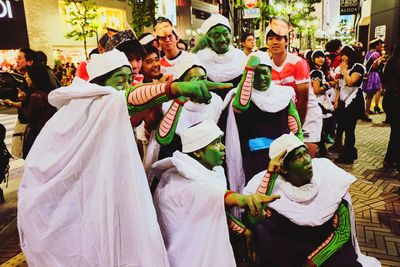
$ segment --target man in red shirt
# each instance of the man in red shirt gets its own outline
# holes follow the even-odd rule
[[[314,157],[318,148],[317,144],[320,140],[320,136],[322,128],[322,113],[310,84],[310,71],[307,62],[303,59],[293,54],[287,52],[286,47],[288,43],[288,39],[287,35],[289,30],[289,23],[283,19],[273,18],[270,23],[270,25],[267,29],[267,44],[272,60],[272,80],[279,85],[290,86],[295,90],[296,96],[295,102],[303,128],[304,141],[308,147],[310,155]]]
[[[171,75],[176,76],[176,69],[177,65],[187,57],[192,57],[193,62],[198,60],[195,55],[191,53],[184,51],[180,50],[177,45],[179,41],[179,37],[174,30],[172,23],[169,19],[163,17],[159,17],[155,22],[154,30],[157,36],[157,40],[161,48],[165,54],[165,56],[161,58],[160,62],[161,68],[162,73]]]

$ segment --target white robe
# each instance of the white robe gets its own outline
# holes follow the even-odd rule
[[[230,245],[227,221],[225,213],[224,196],[226,189],[226,182],[223,167],[216,167],[212,170],[209,170],[188,155],[175,151],[172,157],[156,162],[153,166],[154,172],[162,177],[154,195],[154,200],[170,263],[172,267],[207,267],[211,266],[226,267],[236,266],[231,245]]]
[[[242,74],[245,68],[247,61],[247,56],[243,51],[232,46],[230,46],[228,52],[222,54],[218,54],[210,48],[206,48],[201,50],[197,52],[197,58],[206,69],[208,78],[215,82],[226,82],[236,78]]]
[[[49,102],[60,110],[49,120],[37,138],[26,160],[23,179],[19,189],[18,214],[18,224],[21,246],[30,267],[77,266],[81,267],[96,266],[122,266],[138,267],[169,266],[166,253],[143,167],[140,160],[129,119],[124,92],[115,90],[111,87],[103,87],[75,78],[71,86],[57,89],[49,94]]]

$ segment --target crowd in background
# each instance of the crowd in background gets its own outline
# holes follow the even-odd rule
[[[185,254],[190,248],[186,231],[176,242],[175,235],[187,225],[174,229],[182,220],[172,211],[182,203],[168,200],[168,182],[177,180],[174,175],[188,173],[197,179],[198,174],[214,175],[213,167],[222,165],[226,174],[219,176],[233,191],[219,190],[217,199],[226,201],[234,192],[241,193],[261,171],[268,170],[278,157],[272,144],[283,136],[287,146],[294,146],[280,159],[285,167],[302,160],[307,161],[308,174],[297,172],[298,177],[310,176],[308,181],[299,185],[294,181],[289,181],[292,185],[283,184],[282,192],[300,198],[292,201],[312,201],[318,189],[311,186],[299,193],[295,187],[301,187],[311,181],[310,168],[312,158],[327,157],[330,152],[338,154],[334,161],[340,164],[353,164],[358,157],[355,130],[358,121],[371,122],[370,115],[382,112],[379,98],[383,96],[383,106],[391,131],[384,167],[400,170],[400,81],[399,43],[388,54],[384,53],[384,41],[380,39],[372,40],[365,55],[359,43],[354,45],[342,44],[340,40],[330,40],[323,50],[306,50],[296,55],[287,51],[288,34],[280,29],[268,28],[266,36],[267,47],[255,52],[255,39],[253,33],[244,33],[241,39],[242,49],[230,46],[230,23],[221,15],[210,17],[201,27],[205,35],[191,50],[182,42],[168,19],[160,18],[155,21],[155,35],[146,34],[137,39],[130,30],[103,35],[96,50],[91,51],[90,58],[77,65],[66,63],[52,69],[47,66],[47,58],[44,53],[27,48],[21,49],[17,58],[17,71],[25,77],[26,83],[19,91],[19,101],[4,100],[4,104],[19,110],[11,154],[26,159],[36,139],[45,125],[58,110],[47,101],[49,93],[62,86],[105,86],[126,91],[130,121],[140,153],[142,163],[155,198],[155,203],[167,248],[172,266],[189,266],[182,264],[192,261],[191,257],[182,259],[183,255],[201,255],[196,253]],[[300,241],[309,244],[311,248],[295,247],[312,253],[299,259],[308,266],[317,266],[315,262],[328,262],[327,266],[340,266],[336,263],[349,261],[356,262],[357,246],[351,243],[349,222],[351,215],[345,217],[347,226],[338,226],[337,217],[348,213],[352,202],[345,198],[351,182],[347,181],[340,194],[326,190],[337,198],[328,220],[314,224],[298,225],[299,220],[290,222],[273,211],[277,225],[264,228],[275,230],[281,226],[322,235],[315,239],[299,236]],[[326,246],[325,233],[342,234],[347,231],[345,242],[335,246],[334,255],[342,255],[329,264],[330,255],[323,258],[319,244]],[[187,142],[196,137],[197,132],[187,134],[188,128],[204,123],[207,142],[193,150]],[[193,95],[180,96],[175,92],[184,92],[194,84],[211,96],[203,103],[196,103]],[[260,253],[261,261],[282,260],[285,247],[296,244],[283,242],[275,245],[282,248],[276,253],[265,253],[270,259],[263,259]],[[241,242],[232,238],[233,251],[238,262],[248,256]],[[228,215],[230,229],[244,235],[250,230]],[[219,157],[206,162],[199,151],[209,145]],[[348,178],[344,172],[329,162],[322,160],[314,165],[327,166],[342,176]],[[183,241],[187,250],[170,252],[175,248],[171,243]],[[227,159],[235,148],[237,158],[224,162],[226,145]],[[193,203],[199,199],[200,187],[193,191]],[[260,240],[266,244],[272,240],[261,234]],[[150,108],[145,105],[155,99],[159,102]],[[232,177],[243,178],[242,184],[236,184]],[[221,89],[208,92],[208,86]],[[240,166],[233,175],[230,171],[236,166]],[[285,20],[277,19],[276,23],[286,24]],[[187,169],[190,164],[199,172]],[[268,171],[261,179],[270,178]],[[260,185],[253,194],[263,190]],[[375,95],[375,103],[371,110],[372,101]],[[222,215],[225,219],[225,210],[221,209]],[[228,257],[233,256],[229,248]],[[202,213],[205,218],[211,214]],[[216,257],[209,257],[211,263]],[[115,63],[118,68],[110,68]]]

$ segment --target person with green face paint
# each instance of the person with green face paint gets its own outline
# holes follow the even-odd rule
[[[246,183],[256,174],[268,167],[269,160],[268,153],[271,142],[283,134],[293,132],[302,140],[302,134],[299,116],[292,100],[295,94],[294,90],[288,86],[282,86],[274,84],[271,80],[271,62],[269,56],[264,52],[253,52],[249,58],[248,62],[241,81],[236,89],[231,90],[226,97],[225,102],[229,101],[229,107],[226,132],[227,160],[228,166],[227,166],[229,182],[232,189],[241,191]]]
[[[260,258],[262,266],[321,266],[325,267],[344,266],[364,266],[377,267],[381,264],[374,258],[363,255],[360,251],[355,234],[354,221],[350,195],[348,191],[351,184],[356,181],[355,177],[336,166],[330,160],[322,158],[312,159],[305,144],[297,138],[293,133],[283,135],[272,142],[269,152],[271,160],[267,171],[263,171],[253,177],[244,189],[243,194],[279,194],[282,199],[267,205],[271,216],[260,221],[254,218],[251,214],[247,214],[247,225],[252,231],[256,237],[256,251]]]
[[[231,267],[236,265],[230,241],[226,216],[226,207],[237,206],[248,209],[255,216],[262,218],[266,215],[264,210],[260,209],[262,204],[273,201],[280,197],[255,194],[244,197],[242,194],[227,191],[227,185],[222,164],[224,160],[225,148],[221,141],[223,133],[213,121],[206,120],[185,130],[182,135],[182,152],[178,151],[174,152],[173,156],[157,162],[153,165],[154,172],[161,177],[160,182],[153,196],[171,267],[192,266],[192,267],[211,266]],[[247,228],[242,228],[242,232],[249,232]]]
[[[223,101],[216,93],[211,91],[211,98],[209,103],[196,103],[188,98],[182,97],[166,102],[162,104],[162,117],[154,133],[150,134],[149,144],[144,162],[145,169],[149,179],[152,180],[153,176],[151,169],[151,165],[158,159],[162,159],[167,157],[171,157],[174,152],[182,149],[181,136],[184,131],[190,126],[205,120],[212,120],[217,123],[224,108]],[[188,59],[184,59],[176,68],[176,73],[178,76],[178,81],[186,82],[203,81],[207,81],[207,74],[205,69],[200,62]],[[154,123],[146,121],[146,128],[148,123],[153,125]]]
[[[58,110],[42,129],[25,161],[24,175],[19,189],[18,204],[18,229],[21,236],[21,243],[28,265],[33,266],[152,266],[169,267],[168,260],[147,180],[130,123],[128,109],[133,114],[167,100],[181,96],[190,97],[194,100],[207,102],[211,96],[207,88],[219,87],[214,83],[198,81],[150,84],[131,87],[132,71],[130,63],[124,53],[116,49],[93,57],[87,66],[89,82],[76,77],[70,86],[58,88],[49,93],[48,102]]]
[[[204,35],[199,41],[198,45],[192,50],[196,54],[198,58],[207,71],[208,78],[212,81],[221,82],[231,82],[235,86],[237,86],[241,78],[247,59],[246,53],[230,45],[231,39],[232,38],[230,25],[228,19],[220,14],[216,14],[207,19],[201,26],[201,30]],[[227,93],[227,91],[219,91],[218,93],[223,99]]]

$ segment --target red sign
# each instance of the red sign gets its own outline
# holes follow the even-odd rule
[[[257,4],[257,0],[245,0],[245,6],[250,9],[255,7]]]

